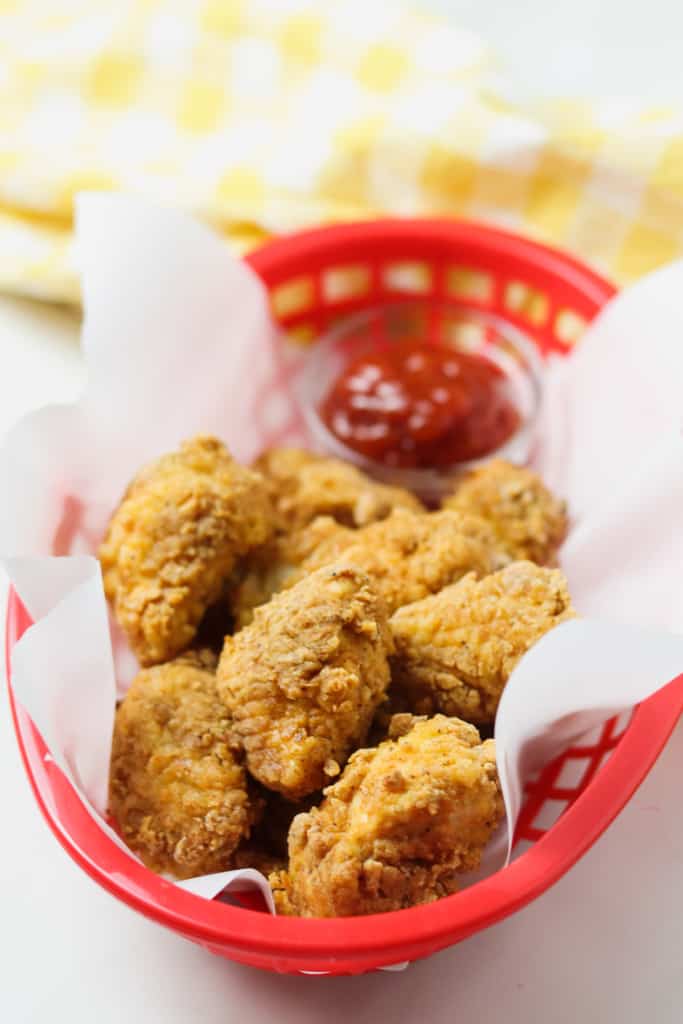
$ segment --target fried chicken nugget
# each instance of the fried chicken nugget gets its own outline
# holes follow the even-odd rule
[[[426,599],[399,609],[389,620],[397,650],[392,660],[392,693],[420,715],[440,712],[482,725],[493,721],[503,689],[514,667],[525,652],[549,630],[575,615],[564,576],[560,571],[540,567],[528,561],[518,561],[480,580],[472,574]]]
[[[538,475],[526,468],[515,466],[502,460],[493,460],[468,474],[452,496],[444,500],[444,507],[478,515],[487,520],[493,528],[499,543],[514,561],[526,559],[542,565],[552,563],[559,547],[565,538],[568,527],[566,504],[555,497],[546,487]]]
[[[338,772],[352,750],[363,741],[376,708],[389,683],[388,654],[393,650],[384,605],[374,592],[367,577],[354,568],[329,566],[311,575],[256,610],[253,623],[226,640],[217,675],[219,691],[234,719],[236,732],[243,742],[248,770],[262,784],[294,801],[322,787]]]
[[[413,494],[401,488],[378,483],[353,466],[340,460],[321,456],[307,451],[286,448],[269,450],[256,461],[255,466],[265,477],[268,482],[279,525],[282,530],[289,532],[306,525],[318,516],[328,516],[349,527],[359,527],[385,518],[396,508],[405,508],[415,512],[424,511],[424,506]]]
[[[183,878],[230,868],[233,851],[248,834],[259,813],[259,801],[249,801],[246,773],[231,746],[229,713],[217,694],[215,676],[210,669],[212,654],[189,653],[173,662],[140,671],[116,713],[110,769],[110,810],[128,844],[151,869]]]
[[[254,609],[264,603],[294,580],[303,564],[323,542],[335,537],[339,539],[346,536],[353,537],[356,532],[341,525],[329,516],[319,516],[311,523],[287,533],[278,534],[264,545],[253,552],[245,561],[244,573],[239,583],[234,587],[231,598],[232,610],[236,628],[242,628],[253,620]]]
[[[303,571],[311,571],[330,562],[353,566],[368,574],[392,613],[401,606],[420,600],[454,582],[472,570],[484,576],[509,561],[500,550],[491,527],[479,517],[449,510],[417,515],[406,510],[397,510],[387,519],[354,532],[335,533],[323,540],[303,563]]]
[[[179,452],[166,455],[142,471],[132,483],[112,519],[99,553],[106,593],[134,651],[144,666],[169,660],[191,644],[203,614],[219,595],[239,556],[268,539],[272,518],[266,486],[260,475],[235,463],[219,440],[201,436],[184,443]]]
[[[296,817],[289,832],[289,872],[272,880],[278,885],[277,903],[279,911],[307,917],[328,917],[380,913],[429,902],[456,891],[458,874],[478,867],[483,850],[504,814],[496,767],[494,741],[481,742],[475,727],[455,719],[438,716],[431,719],[415,720],[398,730],[399,738],[383,742],[378,748],[359,750],[350,759],[339,781],[326,789],[322,805]]]

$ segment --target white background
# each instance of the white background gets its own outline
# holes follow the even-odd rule
[[[683,1016],[683,732],[680,728],[645,784],[598,845],[550,892],[504,923],[400,974],[337,979],[277,977],[222,961],[145,921],[98,888],[66,857],[39,816],[20,765],[3,688],[0,701],[0,1020],[9,1024],[144,1022],[223,1024],[306,1024],[324,1020],[333,1024],[377,1022],[442,1024],[481,1019],[517,1024],[643,1024],[679,1024]],[[514,0],[424,0],[425,7],[453,13],[458,23],[483,34],[502,55],[513,76],[530,88],[683,102],[683,6],[676,0],[651,0],[647,4],[615,0]],[[0,300],[0,432],[22,413],[46,401],[72,398],[82,379],[75,320],[70,314],[11,300]],[[4,594],[0,602],[0,622],[4,621]]]

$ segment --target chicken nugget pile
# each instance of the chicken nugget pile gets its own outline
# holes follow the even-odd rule
[[[493,460],[464,476],[440,509],[430,510],[404,489],[375,482],[350,464],[295,449],[269,450],[250,469],[235,462],[219,439],[199,436],[139,472],[114,513],[99,552],[107,598],[142,668],[116,712],[110,771],[110,812],[128,846],[153,870],[179,879],[249,865],[268,875],[279,914],[330,917],[386,912],[426,903],[458,891],[461,874],[474,870],[504,813],[492,738],[482,740],[477,727],[491,728],[505,684],[518,661],[547,631],[576,614],[555,556],[567,530],[566,508],[530,470]]]

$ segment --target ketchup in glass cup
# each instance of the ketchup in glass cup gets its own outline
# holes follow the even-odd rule
[[[516,432],[520,424],[520,414],[510,398],[505,376],[500,368],[482,355],[463,352],[444,345],[405,339],[388,347],[365,353],[351,360],[336,379],[319,406],[319,413],[328,430],[343,444],[366,458],[388,467],[438,469],[481,457],[499,448]]]

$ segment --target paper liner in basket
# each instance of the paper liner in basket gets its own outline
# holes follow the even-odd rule
[[[247,461],[277,435],[301,442],[298,409],[286,383],[285,362],[296,361],[273,327],[262,282],[207,229],[180,213],[121,196],[90,195],[79,200],[77,226],[85,311],[83,343],[88,370],[87,390],[75,406],[46,408],[24,419],[10,433],[0,454],[0,547],[9,576],[35,623],[14,648],[12,667],[14,692],[100,827],[124,846],[104,820],[115,693],[130,681],[136,665],[116,631],[110,631],[98,563],[91,557],[125,486],[140,466],[197,432],[212,432],[223,439],[236,457]],[[497,753],[506,809],[506,824],[488,848],[478,878],[500,868],[507,858],[526,775],[601,720],[645,698],[683,671],[683,531],[676,530],[683,502],[683,450],[678,393],[683,375],[683,307],[683,265],[677,263],[625,292],[594,322],[577,353],[549,371],[543,447],[536,468],[568,501],[575,522],[561,557],[577,609],[589,617],[562,625],[546,636],[523,658],[506,687],[496,722]],[[267,881],[255,871],[237,871],[176,884],[210,899],[229,886],[258,886],[273,909]],[[265,438],[254,425],[270,422],[274,430]]]

